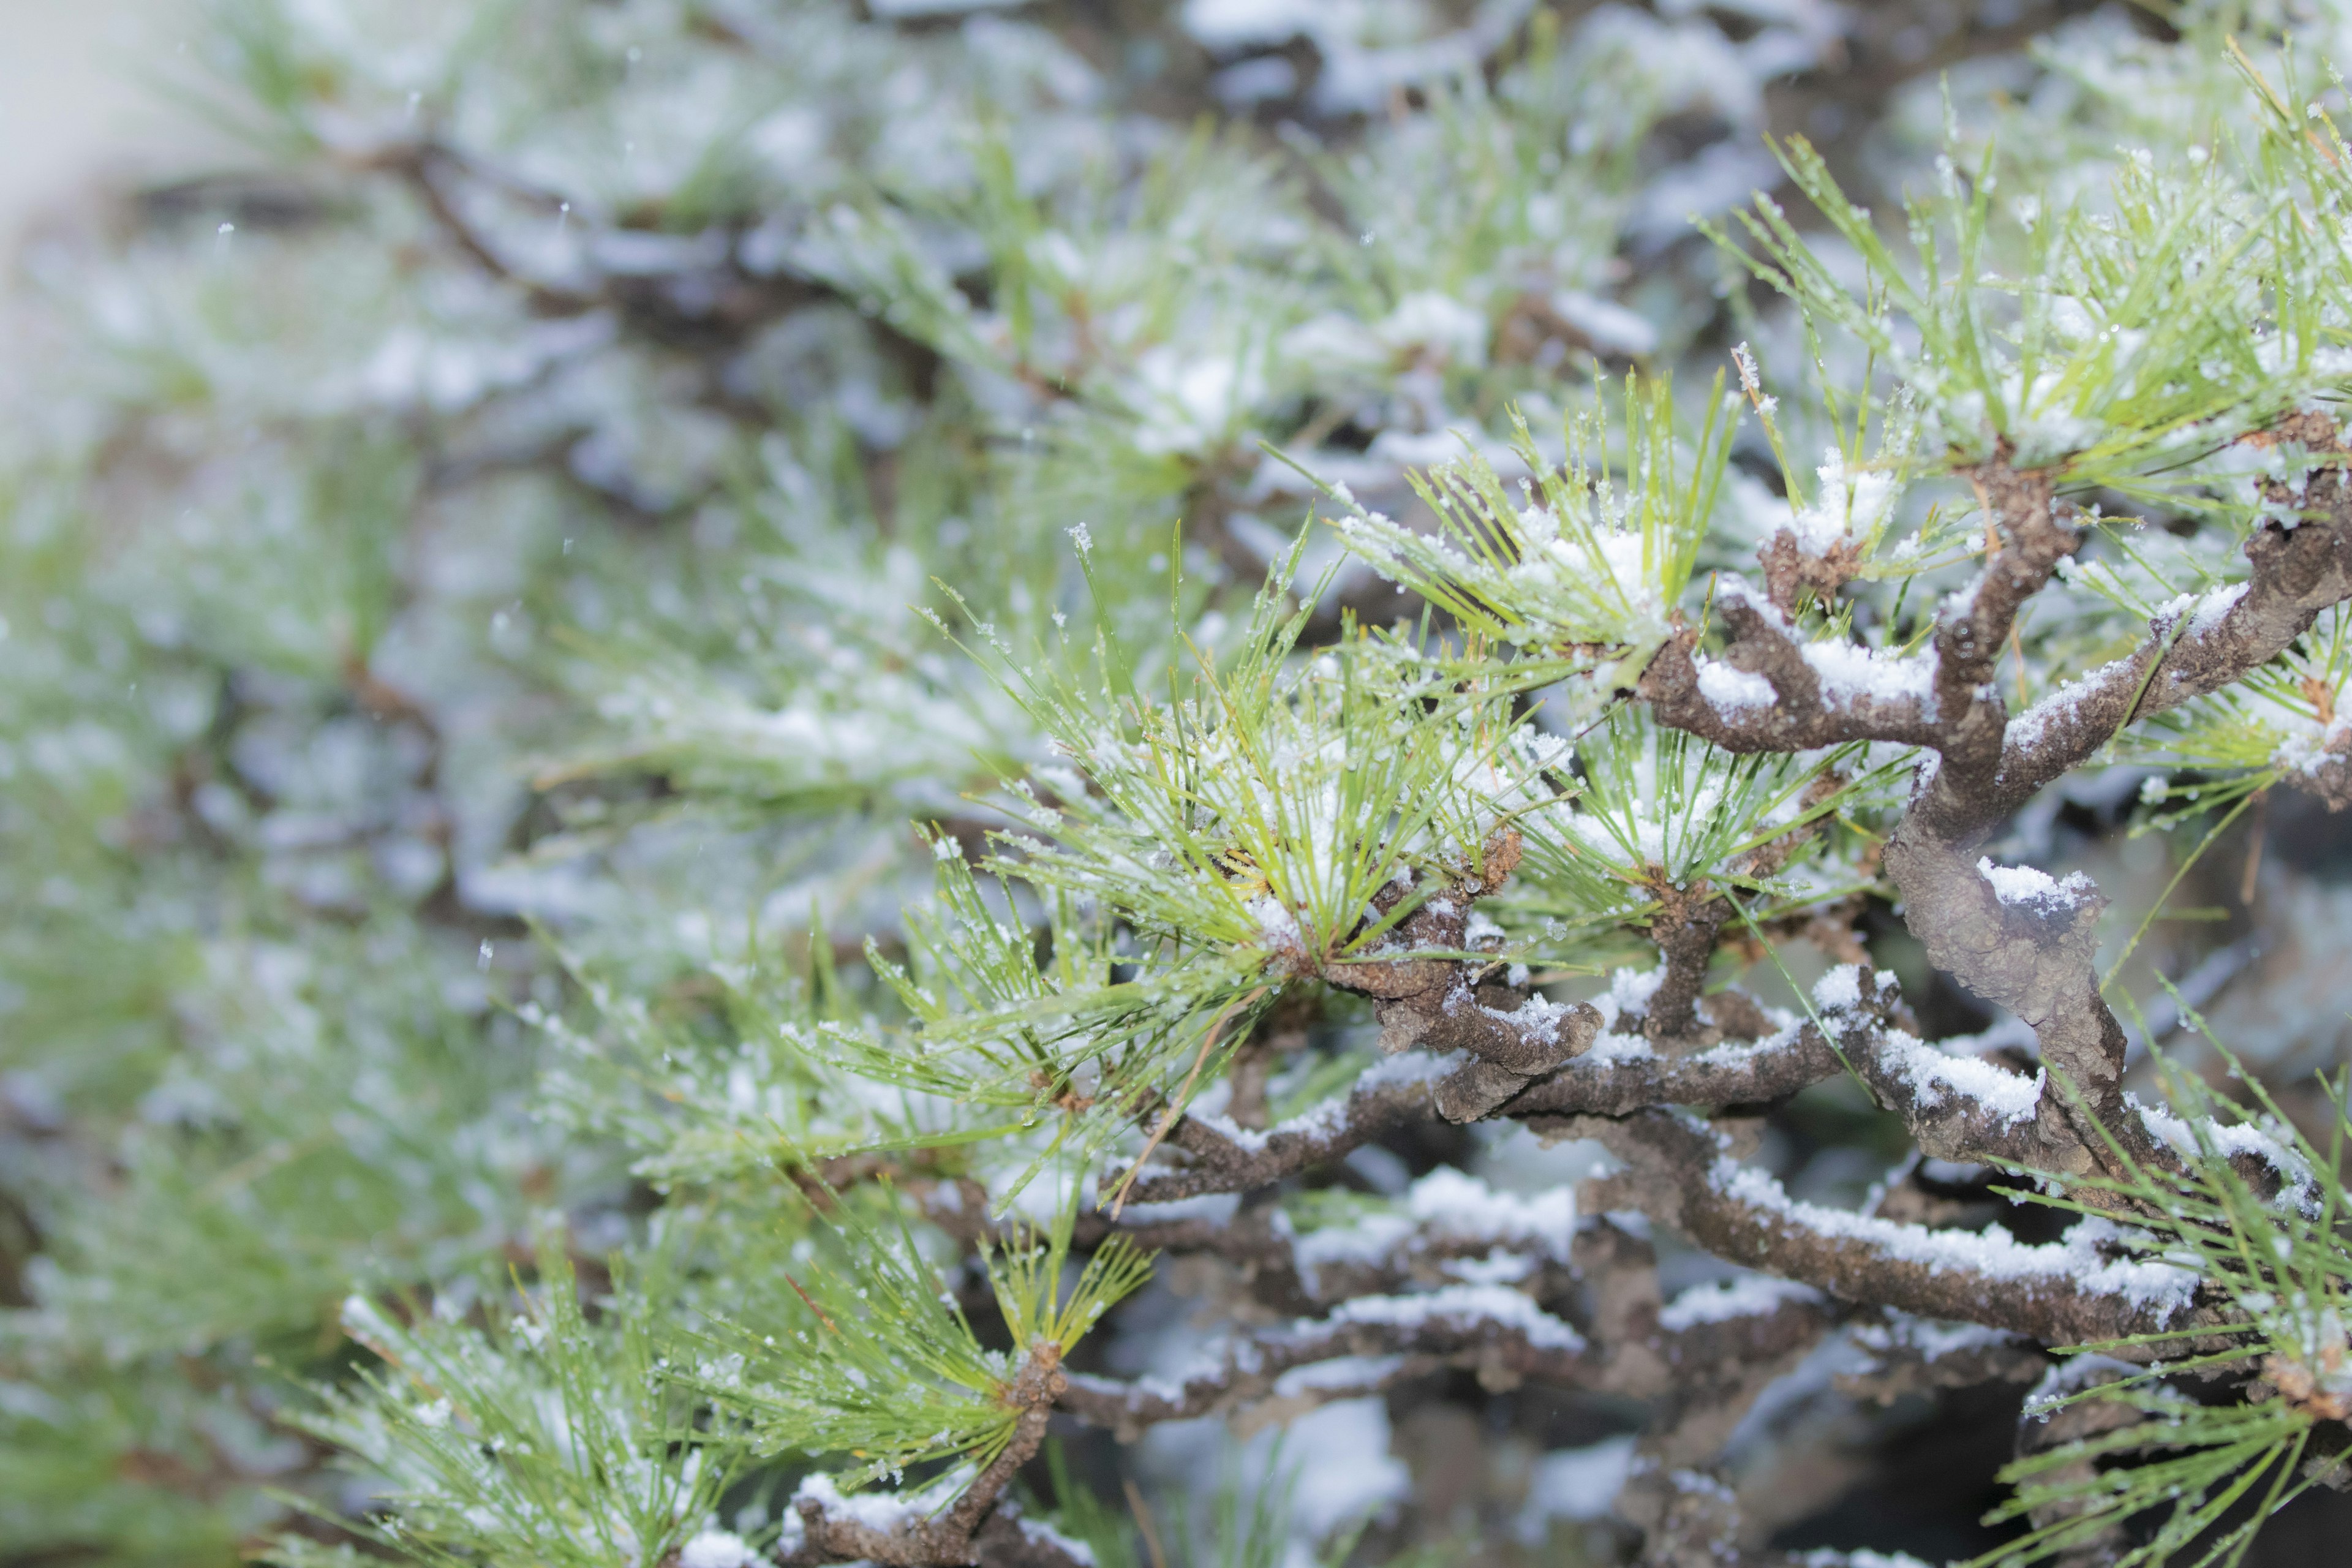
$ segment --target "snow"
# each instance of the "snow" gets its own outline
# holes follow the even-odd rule
[[[1607,1517],[1632,1470],[1635,1457],[1635,1438],[1625,1435],[1580,1448],[1553,1451],[1537,1459],[1529,1477],[1527,1500],[1514,1526],[1520,1542],[1531,1547],[1541,1546],[1551,1520],[1586,1521]]]
[[[2129,657],[2108,663],[2080,679],[2064,685],[2009,721],[2004,735],[2004,747],[2025,749],[2039,745],[2051,721],[2071,714],[2084,698],[2106,688],[2113,681],[2127,679],[2137,660]]]
[[[1698,661],[1697,687],[1698,692],[1720,712],[1730,713],[1773,707],[1778,696],[1768,678],[1711,658]]]
[[[877,1531],[889,1532],[926,1520],[953,1500],[973,1479],[973,1468],[968,1465],[954,1468],[929,1487],[912,1492],[843,1494],[830,1477],[816,1473],[803,1479],[793,1495],[794,1500],[810,1500],[828,1515],[850,1519]]]
[[[1279,43],[1293,36],[1313,34],[1319,7],[1315,0],[1187,0],[1181,14],[1185,30],[1206,47],[1224,52],[1250,46]]]
[[[1670,166],[1654,177],[1639,199],[1628,226],[1638,247],[1655,247],[1687,231],[1691,217],[1709,217],[1740,205],[1757,192],[1769,189],[1780,177],[1780,169],[1769,154],[1735,137],[1712,143],[1686,162]]]
[[[1666,966],[1662,963],[1651,971],[1641,971],[1627,967],[1613,971],[1610,977],[1610,988],[1601,1010],[1607,1015],[1612,1005],[1622,1016],[1643,1011],[1665,978]]]
[[[1833,709],[1847,709],[1864,700],[1881,703],[1916,702],[1928,719],[1937,716],[1936,660],[1925,655],[1909,656],[1834,638],[1803,645],[1802,655],[1819,681],[1823,700]],[[1737,576],[1720,579],[1718,597],[1741,603],[1795,641],[1801,635],[1784,614]]]
[[[1375,1063],[1358,1077],[1348,1096],[1327,1100],[1280,1123],[1263,1130],[1244,1128],[1218,1112],[1228,1086],[1221,1083],[1203,1092],[1187,1113],[1247,1152],[1259,1152],[1276,1137],[1328,1137],[1345,1126],[1352,1095],[1379,1089],[1439,1081],[1461,1064],[1465,1053],[1453,1052],[1439,1056],[1410,1050]]]
[[[2046,1071],[2028,1077],[1978,1057],[1950,1055],[1900,1030],[1889,1029],[1883,1036],[1878,1060],[1908,1082],[1923,1106],[1937,1106],[1954,1094],[1988,1112],[2005,1127],[2033,1117],[2038,1111],[2046,1080]]]
[[[1389,1452],[1390,1426],[1383,1403],[1378,1397],[1333,1403],[1291,1423],[1284,1455],[1296,1460],[1289,1479],[1292,1524],[1299,1532],[1318,1541],[1348,1522],[1373,1512],[1408,1492],[1412,1478],[1406,1466]]]
[[[1524,21],[1528,0],[1488,0],[1471,14],[1468,26],[1449,31],[1433,31],[1433,18],[1422,9],[1359,0],[1188,0],[1181,14],[1185,30],[1214,54],[1227,55],[1301,37],[1310,39],[1320,62],[1314,96],[1315,107],[1326,113],[1365,113],[1380,109],[1394,89],[1478,67]]]
[[[758,1560],[757,1555],[740,1535],[725,1531],[705,1531],[685,1543],[678,1554],[678,1568],[746,1568]]]
[[[1354,1088],[1357,1091],[1421,1083],[1434,1083],[1455,1070],[1465,1059],[1464,1052],[1450,1052],[1440,1055],[1419,1051],[1402,1053],[1376,1063],[1357,1078]]]
[[[1222,1193],[1158,1203],[1131,1203],[1123,1208],[1123,1219],[1133,1224],[1164,1224],[1197,1220],[1221,1226],[1230,1224],[1238,1209],[1239,1198],[1235,1194]]]
[[[1277,1397],[1295,1397],[1312,1393],[1334,1390],[1358,1391],[1376,1388],[1404,1367],[1407,1358],[1401,1355],[1341,1357],[1291,1369],[1276,1378],[1273,1391]]]
[[[1017,1521],[1023,1535],[1031,1542],[1057,1551],[1071,1560],[1093,1568],[1097,1561],[1091,1546],[1065,1534],[1044,1521],[1024,1518]]]
[[[2011,1017],[1980,1035],[1957,1037],[1931,1046],[1900,1029],[1885,1028],[1878,1037],[1876,1059],[1884,1068],[1905,1078],[1924,1105],[1935,1106],[1955,1093],[2007,1125],[2037,1113],[2044,1079],[2017,1074],[1982,1058],[2003,1047],[2033,1047],[2036,1042],[2031,1027]],[[1832,1016],[1860,1006],[1859,965],[1841,965],[1826,973],[1812,990],[1816,1010]],[[1891,994],[1897,982],[1892,971],[1879,971],[1875,978],[1881,994]]]
[[[877,18],[894,20],[914,20],[1008,8],[1021,4],[1024,0],[867,0],[868,8]]]
[[[1530,1042],[1559,1045],[1561,1027],[1575,1015],[1577,1006],[1533,994],[1516,1009],[1507,1011],[1475,1004],[1489,1016],[1505,1022]],[[1470,1001],[1474,994],[1465,984],[1448,994],[1445,1005],[1449,1012]]]
[[[2251,1122],[2225,1122],[2216,1118],[2205,1119],[2199,1129],[2164,1109],[2139,1102],[2137,1096],[2126,1094],[2126,1100],[2149,1132],[2183,1155],[2194,1157],[2200,1154],[2198,1133],[2201,1131],[2208,1148],[2225,1158],[2247,1156],[2261,1162],[2287,1180],[2298,1196],[2307,1198],[2315,1180],[2308,1163],[2286,1142],[2263,1127]]]
[[[1584,1349],[1585,1340],[1566,1323],[1544,1312],[1528,1297],[1498,1284],[1454,1284],[1421,1295],[1360,1298],[1342,1303],[1331,1312],[1329,1321],[1410,1328],[1434,1321],[1470,1324],[1491,1321],[1519,1331],[1532,1347],[1572,1352]]]
[[[1858,1323],[1848,1330],[1848,1337],[1858,1346],[1881,1354],[1903,1348],[1916,1352],[1924,1361],[1931,1363],[1947,1355],[2014,1343],[2013,1337],[1999,1330],[1974,1324],[1946,1324],[1916,1318],[1900,1317],[1888,1323]]]
[[[1816,1008],[1825,1014],[1835,1014],[1857,1009],[1861,1006],[1860,974],[1862,966],[1855,964],[1841,964],[1826,972],[1816,983],[1811,991],[1811,998]]]
[[[1385,319],[1373,329],[1374,335],[1390,349],[1430,351],[1447,363],[1473,368],[1485,363],[1490,328],[1485,317],[1449,295],[1423,289],[1404,296]]]
[[[2099,1254],[2099,1244],[2121,1244],[2128,1234],[2106,1221],[2079,1221],[2060,1242],[2030,1247],[1998,1230],[1979,1234],[1906,1225],[1791,1199],[1770,1174],[1724,1155],[1711,1168],[1709,1182],[1723,1194],[1823,1236],[1865,1244],[1895,1259],[1923,1267],[1935,1273],[1969,1271],[1983,1278],[1990,1288],[2016,1287],[2029,1293],[2042,1283],[2088,1294],[2115,1296],[2168,1320],[2189,1303],[2199,1279],[2194,1270],[2127,1256],[2110,1259]]]
[[[1580,1058],[1595,1063],[1645,1059],[1655,1055],[1652,1043],[1641,1034],[1620,1032],[1619,1024],[1641,1016],[1664,977],[1665,967],[1663,963],[1649,972],[1625,967],[1611,973],[1609,992],[1593,999],[1593,1005],[1602,1016],[1602,1026]]]
[[[1563,1260],[1576,1217],[1572,1187],[1564,1185],[1528,1199],[1492,1190],[1484,1181],[1450,1168],[1438,1169],[1413,1184],[1406,1203],[1414,1219],[1442,1235],[1488,1237],[1499,1242],[1544,1243]]]
[[[1312,1288],[1318,1269],[1336,1264],[1376,1265],[1400,1247],[1433,1242],[1486,1242],[1491,1247],[1532,1247],[1565,1263],[1577,1217],[1572,1188],[1564,1184],[1529,1198],[1496,1192],[1481,1180],[1451,1168],[1439,1168],[1412,1184],[1405,1195],[1402,1212],[1370,1214],[1349,1225],[1319,1228],[1297,1238],[1293,1258]]]
[[[2215,628],[2244,596],[2249,585],[2245,581],[2210,591],[2199,598],[2189,616],[2186,636],[2200,636]]]
[[[1805,646],[1802,655],[1820,680],[1823,700],[1833,709],[1850,708],[1864,700],[1879,703],[1917,702],[1927,718],[1936,716],[1935,660],[1924,656],[1904,656],[1833,639]]]
[[[1217,73],[1211,80],[1211,89],[1228,109],[1244,109],[1259,102],[1287,98],[1296,91],[1299,81],[1296,66],[1282,56],[1262,56],[1238,63]]]
[[[1263,364],[1238,353],[1202,352],[1187,357],[1169,343],[1154,345],[1136,357],[1132,377],[1135,398],[1144,416],[1134,437],[1138,449],[1156,455],[1201,454],[1222,443],[1235,418],[1265,395]]]
[[[2315,777],[2327,765],[2343,762],[2347,754],[2346,738],[2352,733],[2352,726],[2338,719],[2317,737],[2300,733],[2288,735],[2274,750],[2271,761],[2282,770],[2296,772]]]
[[[1578,290],[1560,290],[1551,295],[1550,303],[1556,314],[1584,335],[1593,348],[1604,353],[1641,356],[1654,352],[1657,342],[1657,331],[1647,320],[1628,308]]]
[[[1867,538],[1886,523],[1899,493],[1893,475],[1865,468],[1849,471],[1843,454],[1832,449],[1816,471],[1822,487],[1813,501],[1794,512],[1788,528],[1802,552],[1821,556],[1843,538]]]
[[[2044,914],[2054,914],[2077,908],[2096,890],[2094,883],[2081,871],[2071,872],[2062,882],[2033,867],[1998,867],[1987,857],[1980,858],[1977,869],[1991,886],[1998,900],[2005,905],[2025,908]]]
[[[1761,1275],[1750,1275],[1733,1280],[1703,1284],[1685,1290],[1659,1311],[1659,1326],[1669,1332],[1681,1332],[1706,1324],[1718,1323],[1743,1317],[1768,1315],[1792,1302],[1816,1302],[1825,1300],[1819,1291],[1801,1284]]]

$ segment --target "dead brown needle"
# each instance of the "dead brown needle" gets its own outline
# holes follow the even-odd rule
[[[1262,985],[1245,996],[1227,1005],[1213,1023],[1178,1093],[1171,1100],[1143,1148],[1122,1178],[1110,1206],[1110,1215],[1115,1220],[1121,1211],[1129,1192],[1150,1156],[1172,1128],[1209,1055],[1234,1011],[1253,1004],[1267,989]]]

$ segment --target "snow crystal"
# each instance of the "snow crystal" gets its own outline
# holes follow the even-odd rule
[[[757,1555],[740,1535],[725,1531],[705,1531],[688,1541],[680,1551],[677,1561],[680,1568],[744,1568],[757,1561]]]
[[[1732,351],[1742,391],[1752,399],[1760,395],[1760,378],[1757,363],[1747,342],[1743,340]]]
[[[1760,674],[1742,670],[1717,660],[1701,659],[1696,682],[1698,693],[1720,711],[1727,713],[1773,707],[1778,696],[1769,680]]]
[[[1660,1310],[1659,1326],[1669,1332],[1681,1332],[1701,1325],[1722,1322],[1743,1317],[1769,1315],[1787,1303],[1822,1301],[1821,1293],[1801,1284],[1760,1275],[1750,1275],[1738,1279],[1698,1285],[1684,1291]]]
[[[1987,857],[1980,858],[1978,868],[2003,904],[2028,908],[2048,915],[2078,907],[2085,897],[2095,892],[2095,884],[2081,871],[2071,872],[2062,882],[2033,867],[1998,867]]]

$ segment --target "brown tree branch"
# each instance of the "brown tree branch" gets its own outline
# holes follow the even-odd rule
[[[1858,668],[1893,673],[1887,678],[1858,685],[1843,668],[1828,684],[1815,660],[1821,657],[1779,608],[1755,596],[1743,581],[1728,575],[1717,581],[1714,607],[1730,636],[1719,668],[1766,680],[1771,700],[1710,675],[1714,663],[1696,657],[1697,632],[1687,629],[1668,639],[1637,681],[1634,695],[1650,704],[1660,721],[1733,752],[1791,752],[1858,742],[1880,741],[1906,745],[1933,746],[1941,732],[1924,672],[1885,655],[1862,658]]]
[[[1435,1087],[1456,1068],[1450,1060],[1415,1053],[1379,1064],[1360,1077],[1345,1101],[1331,1101],[1262,1132],[1237,1128],[1200,1114],[1187,1114],[1172,1126],[1164,1144],[1191,1157],[1185,1165],[1155,1167],[1138,1176],[1129,1194],[1131,1205],[1162,1204],[1207,1194],[1248,1191],[1340,1156],[1408,1122],[1430,1120],[1436,1112]]]
[[[1499,1287],[1456,1286],[1417,1296],[1357,1298],[1343,1303],[1326,1319],[1302,1321],[1250,1336],[1230,1346],[1216,1364],[1179,1381],[1143,1379],[1129,1382],[1074,1373],[1059,1407],[1128,1437],[1159,1422],[1195,1418],[1272,1395],[1349,1397],[1389,1373],[1361,1362],[1391,1357],[1433,1357],[1477,1365],[1485,1378],[1504,1386],[1521,1377],[1569,1384],[1591,1378],[1597,1364],[1583,1336],[1524,1297]],[[1301,1379],[1283,1387],[1284,1373],[1334,1361],[1344,1363],[1336,1384]]]
[[[1625,1118],[1564,1117],[1548,1129],[1555,1135],[1598,1139],[1629,1168],[1611,1184],[1612,1194],[1717,1257],[1814,1287],[1847,1301],[1889,1307],[1918,1316],[1981,1324],[2050,1344],[2090,1342],[2197,1325],[2206,1318],[2193,1301],[2194,1274],[2111,1249],[2104,1222],[2082,1222],[2064,1242],[2032,1247],[2000,1234],[1940,1231],[1793,1202],[1769,1175],[1731,1157],[1717,1129],[1681,1113],[1647,1110]]]
[[[2249,582],[2156,616],[2139,649],[2011,720],[1993,676],[2021,609],[2081,542],[2054,500],[2050,475],[1994,460],[1968,475],[1987,501],[1990,560],[1972,585],[1948,599],[1937,618],[1932,680],[1923,700],[1916,680],[1872,679],[1847,696],[1822,679],[1823,658],[1882,658],[1847,647],[1832,657],[1802,642],[1784,614],[1735,583],[1717,595],[1730,639],[1725,664],[1769,683],[1774,700],[1726,702],[1709,686],[1688,634],[1662,649],[1636,687],[1663,721],[1736,751],[1784,750],[1873,738],[1926,746],[1937,753],[1886,847],[1885,866],[1905,900],[1905,920],[1933,962],[1977,994],[2011,1011],[2033,1026],[2043,1060],[2081,1092],[2080,1106],[2044,1093],[2030,1163],[2076,1174],[2111,1164],[2109,1140],[2142,1162],[2168,1160],[2122,1100],[2126,1035],[2100,995],[2094,963],[2100,900],[2095,889],[1981,866],[1977,848],[2032,794],[2087,760],[2127,724],[2233,683],[2287,647],[2326,607],[2352,596],[2352,500],[2336,468],[2318,467],[2306,476],[2301,527],[2267,523],[2248,541]],[[2332,420],[2298,414],[2271,434],[2323,452],[2343,450]],[[2315,794],[2352,795],[2324,764],[2311,778]],[[1979,1140],[1950,1135],[1947,1147]]]
[[[2048,1171],[2079,1144],[2060,1121],[2057,1100],[1994,1063],[1937,1051],[1891,1023],[1899,1000],[1889,975],[1851,965],[1832,972],[1816,990],[1815,1005],[1829,1034],[1810,1019],[1759,1039],[1728,1041],[1689,1054],[1667,1055],[1639,1036],[1597,1036],[1598,1047],[1519,1089],[1497,1109],[1540,1129],[1565,1116],[1622,1117],[1649,1107],[1764,1104],[1778,1101],[1852,1067],[1883,1105],[1903,1116],[1925,1152],[1942,1159]],[[1261,1133],[1197,1113],[1179,1120],[1166,1141],[1192,1163],[1149,1170],[1137,1179],[1131,1202],[1148,1205],[1213,1194],[1252,1191],[1335,1158],[1402,1125],[1438,1114],[1440,1091],[1463,1070],[1423,1057],[1405,1057],[1370,1069],[1349,1096]]]

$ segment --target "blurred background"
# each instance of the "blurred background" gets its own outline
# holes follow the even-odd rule
[[[71,4],[6,0],[0,11],[7,47],[0,53],[0,240],[13,258],[28,227],[46,218],[70,222],[101,191],[127,191],[191,176],[237,155],[236,144],[202,118],[173,103],[165,89],[172,67],[184,61],[205,20],[194,0],[76,0]]]

